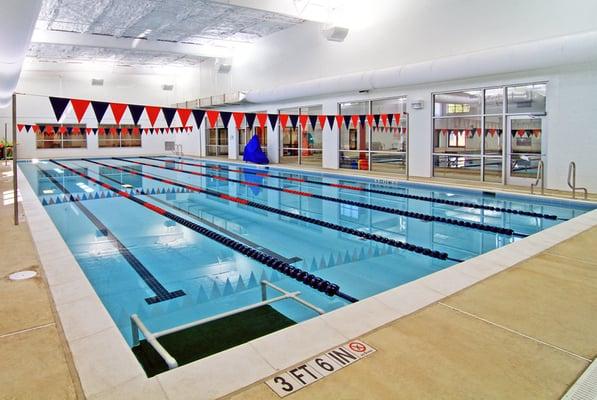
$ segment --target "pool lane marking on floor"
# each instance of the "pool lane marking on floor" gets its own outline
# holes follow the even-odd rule
[[[160,199],[153,195],[149,194],[142,189],[140,192],[137,192],[138,195],[143,195],[167,207],[170,207],[175,210],[183,213],[212,228],[246,245],[254,248],[266,254],[280,259],[289,264],[292,264],[303,260],[299,257],[294,257],[288,258],[269,249],[263,246],[249,240],[237,234],[219,226],[191,212],[166,201]],[[97,175],[120,185],[124,183],[102,173],[96,173]]]
[[[309,179],[289,177],[267,173],[263,173],[233,169],[226,167],[184,162],[179,159],[162,160],[164,158],[141,156],[140,158],[166,162],[173,162],[185,165],[239,173],[245,173],[282,180],[287,180],[340,188],[357,191],[361,191],[403,198],[431,202],[459,207],[465,207],[521,215],[555,220],[559,218],[555,215],[546,214],[529,211],[511,209],[504,207],[488,206],[480,204],[470,203],[444,199],[399,193],[389,191],[366,188],[349,185],[315,181]],[[184,159],[189,160],[189,158]]]
[[[82,173],[55,160],[49,159],[50,162],[91,182],[107,189],[154,212],[178,223],[200,234],[248,257],[287,276],[300,282],[301,283],[329,296],[336,296],[352,303],[360,301],[358,299],[345,293],[340,290],[340,286],[308,272],[284,262],[274,257],[269,256],[259,251],[211,230],[179,216],[153,204],[138,198],[132,194],[114,187],[106,183]],[[202,188],[201,191],[206,192]]]
[[[462,262],[463,260],[452,258],[445,252],[436,251],[423,247],[377,235],[350,228],[309,217],[293,213],[244,199],[230,196],[226,194],[192,185],[150,175],[129,168],[111,165],[88,159],[84,159],[88,162],[126,172],[169,184],[185,188],[216,197],[230,200],[238,203],[306,222],[314,224],[359,237],[385,244],[429,257],[457,262]]]
[[[187,294],[182,290],[178,290],[171,292],[167,290],[143,264],[140,260],[136,258],[126,246],[86,207],[82,204],[80,200],[75,199],[72,193],[64,186],[59,182],[47,171],[38,166],[38,168],[55,186],[65,194],[70,197],[75,204],[79,209],[112,244],[118,250],[121,255],[129,264],[150,289],[154,292],[155,296],[146,298],[145,301],[149,304],[153,304],[183,296]]]
[[[296,365],[278,373],[269,379],[264,383],[280,397],[285,397],[340,370],[353,364],[374,353],[376,349],[360,340],[353,340],[342,345],[327,351],[301,364]]]
[[[517,233],[509,228],[505,228],[474,222],[419,213],[382,206],[373,205],[365,203],[333,197],[298,191],[287,189],[251,182],[248,186],[255,186],[271,190],[302,196],[310,197],[333,202],[350,205],[387,213],[418,219],[427,222],[433,222],[444,223],[457,226],[489,232],[497,234],[512,235],[520,237],[526,237],[526,234]],[[184,170],[179,168],[158,165],[117,157],[112,157],[113,159],[140,165],[179,172],[193,175],[200,176],[247,185],[247,181],[230,178],[226,178],[214,175],[206,174],[200,172]],[[166,163],[168,161],[155,160]]]

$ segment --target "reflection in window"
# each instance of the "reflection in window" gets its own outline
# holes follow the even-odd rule
[[[507,112],[511,114],[521,113],[542,114],[546,112],[546,84],[533,84],[511,87],[507,87]]]
[[[44,131],[43,128],[47,125],[42,123],[36,124],[42,128],[36,134],[36,149],[83,148],[87,148],[87,142],[86,125],[82,124],[64,124],[60,126],[55,126],[51,124],[46,124],[54,128],[54,132]]]
[[[98,146],[101,148],[128,147],[141,147],[142,143],[142,128],[138,125],[130,125],[100,124],[97,129],[102,128],[104,133],[98,132]]]

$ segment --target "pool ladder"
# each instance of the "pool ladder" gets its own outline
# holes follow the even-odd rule
[[[531,194],[534,194],[534,189],[540,182],[541,194],[542,195],[544,195],[544,161],[540,160],[538,164],[537,174],[535,182],[531,184]]]
[[[266,280],[261,280],[261,297],[262,301],[212,316],[157,332],[151,332],[141,320],[137,314],[132,314],[130,318],[132,331],[133,347],[139,345],[140,339],[139,331],[141,332],[147,341],[166,363],[169,369],[173,369],[178,367],[178,362],[159,342],[157,338],[214,321],[277,302],[288,299],[293,300],[302,305],[320,314],[325,314],[324,310],[298,297],[302,293],[298,291],[289,292],[281,288]],[[282,294],[274,298],[267,299],[267,289],[268,287]]]
[[[572,190],[572,198],[575,199],[576,197],[576,191],[581,190],[584,192],[584,199],[586,200],[588,196],[588,192],[587,188],[583,187],[576,187],[576,165],[574,161],[571,161],[569,165],[568,174],[568,179],[567,181],[568,185]]]
[[[182,157],[184,155],[183,152],[183,145],[181,144],[175,144],[174,153],[176,155],[180,157]]]

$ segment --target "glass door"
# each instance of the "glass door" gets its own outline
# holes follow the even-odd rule
[[[517,185],[528,185],[536,179],[539,162],[543,156],[543,150],[542,140],[544,133],[545,124],[544,117],[538,116],[522,115],[524,116],[511,116],[507,117],[507,133],[506,142],[507,150],[506,154],[507,158],[507,168],[506,183]]]

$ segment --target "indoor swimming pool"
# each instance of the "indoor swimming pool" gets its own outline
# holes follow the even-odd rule
[[[156,157],[107,158],[21,161],[20,168],[125,339],[132,346],[131,315],[136,314],[151,331],[160,331],[257,303],[262,301],[262,281],[267,281],[289,292],[300,292],[300,298],[324,313],[404,284],[510,243],[591,210],[591,206],[576,202],[450,188],[420,184],[383,182],[372,179],[274,168],[265,168],[190,158]],[[289,298],[272,304],[273,309],[287,320],[286,325],[303,321],[319,315],[315,310]],[[268,297],[278,296],[273,290]]]

